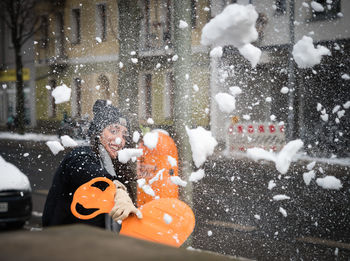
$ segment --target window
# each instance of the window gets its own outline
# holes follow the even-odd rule
[[[73,83],[72,108],[72,113],[73,117],[75,117],[80,118],[81,116],[82,109],[81,108],[81,87],[82,83],[80,78],[75,78]]]
[[[322,12],[317,12],[313,11],[312,20],[324,20],[333,19],[337,18],[337,15],[340,11],[341,13],[341,0],[331,0],[333,1],[325,0],[318,0],[315,2],[318,2],[320,4],[324,7],[324,11]]]
[[[48,117],[51,118],[55,118],[56,116],[56,106],[54,97],[52,96],[52,92],[56,87],[56,80],[50,80],[48,86],[49,84],[50,88],[48,92]]]
[[[41,16],[41,35],[40,44],[41,48],[46,48],[48,44],[48,37],[49,39],[48,30],[49,30],[48,27],[49,26],[48,21],[48,17],[46,15],[42,15],[44,16]]]
[[[286,13],[286,0],[276,0],[275,4],[276,8],[275,13],[277,15],[282,15]]]
[[[174,87],[175,85],[174,80],[174,76],[172,72],[168,72],[170,73],[167,73],[166,78],[164,93],[163,92],[164,98],[164,116],[166,119],[170,119],[173,117],[174,103]]]
[[[107,40],[106,39],[107,31],[107,24],[106,20],[107,18],[106,9],[106,5],[104,4],[98,4],[97,7],[96,27],[96,37],[98,37],[103,41]]]
[[[139,101],[140,106],[139,111],[140,114],[142,119],[146,119],[152,117],[152,75],[150,74],[144,74],[142,79],[142,83],[139,95]]]
[[[75,44],[79,44],[81,40],[81,28],[80,13],[80,9],[73,9],[72,12],[72,21],[71,26],[72,34],[72,38],[71,42]]]
[[[191,24],[192,28],[196,28],[197,16],[197,0],[191,0]]]
[[[97,83],[98,86],[100,86],[99,91],[101,98],[109,100],[111,95],[110,94],[110,86],[108,78],[104,75],[100,75],[98,78]]]
[[[64,48],[63,50],[64,42],[64,27],[63,18],[63,14],[59,12],[60,13],[56,13],[56,23],[55,44],[55,48],[56,56],[61,57],[63,57],[64,53]]]

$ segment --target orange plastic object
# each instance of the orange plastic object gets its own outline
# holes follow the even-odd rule
[[[151,201],[147,203],[139,208],[143,215],[143,219],[139,219],[135,216],[130,216],[122,222],[122,226],[120,234],[145,240],[177,247],[181,246],[191,234],[195,226],[195,218],[193,212],[189,206],[180,200],[173,198],[163,198]]]
[[[159,179],[151,184],[151,186],[157,197],[164,198],[178,198],[178,186],[171,182],[170,177],[178,175],[178,165],[172,167],[167,157],[170,156],[178,162],[178,154],[176,145],[172,138],[168,135],[160,130],[152,130],[158,132],[158,141],[156,147],[152,150],[150,149],[142,143],[138,147],[143,150],[143,156],[139,157],[137,163],[137,178],[139,179],[144,178],[147,183],[156,176],[158,172],[164,169]],[[141,206],[148,202],[153,201],[153,197],[145,193],[139,186],[137,189],[137,206]]]
[[[102,213],[109,213],[112,209],[114,205],[114,197],[116,192],[116,188],[114,184],[110,179],[103,177],[94,178],[94,179],[80,186],[75,192],[73,196],[73,200],[71,204],[71,211],[75,217],[85,220],[93,218]],[[91,214],[87,215],[83,215],[77,212],[76,207],[77,203],[81,204],[84,208],[89,209],[98,209]],[[91,186],[97,182],[106,182],[109,186],[103,191],[97,187]]]

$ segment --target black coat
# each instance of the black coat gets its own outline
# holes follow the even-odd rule
[[[112,180],[117,178],[112,176],[102,167],[99,156],[88,146],[85,147],[78,147],[67,154],[59,166],[54,176],[52,185],[48,194],[45,205],[42,220],[44,227],[58,225],[80,223],[88,224],[100,227],[105,227],[105,215],[101,214],[89,220],[82,220],[75,217],[71,212],[70,207],[74,193],[78,187],[96,177],[106,177]],[[82,214],[88,214],[85,209],[80,209],[77,207],[78,212]]]

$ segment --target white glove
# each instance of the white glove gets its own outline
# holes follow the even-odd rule
[[[137,217],[141,219],[142,218],[142,214],[134,205],[126,190],[125,186],[119,182],[115,180],[114,182],[116,186],[115,202],[114,206],[109,214],[113,219],[115,221],[123,220],[128,217],[131,213],[134,213]]]

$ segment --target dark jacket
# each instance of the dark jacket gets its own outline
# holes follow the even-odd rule
[[[59,166],[54,176],[52,185],[49,192],[45,205],[42,220],[44,227],[49,226],[78,223],[88,224],[100,227],[105,227],[105,215],[101,214],[90,220],[82,220],[75,217],[71,212],[70,207],[74,193],[78,187],[96,177],[106,177],[112,180],[117,178],[112,176],[102,167],[99,156],[88,146],[85,147],[78,147],[67,154]],[[78,212],[84,214],[90,214],[84,209],[80,209],[77,207]]]

